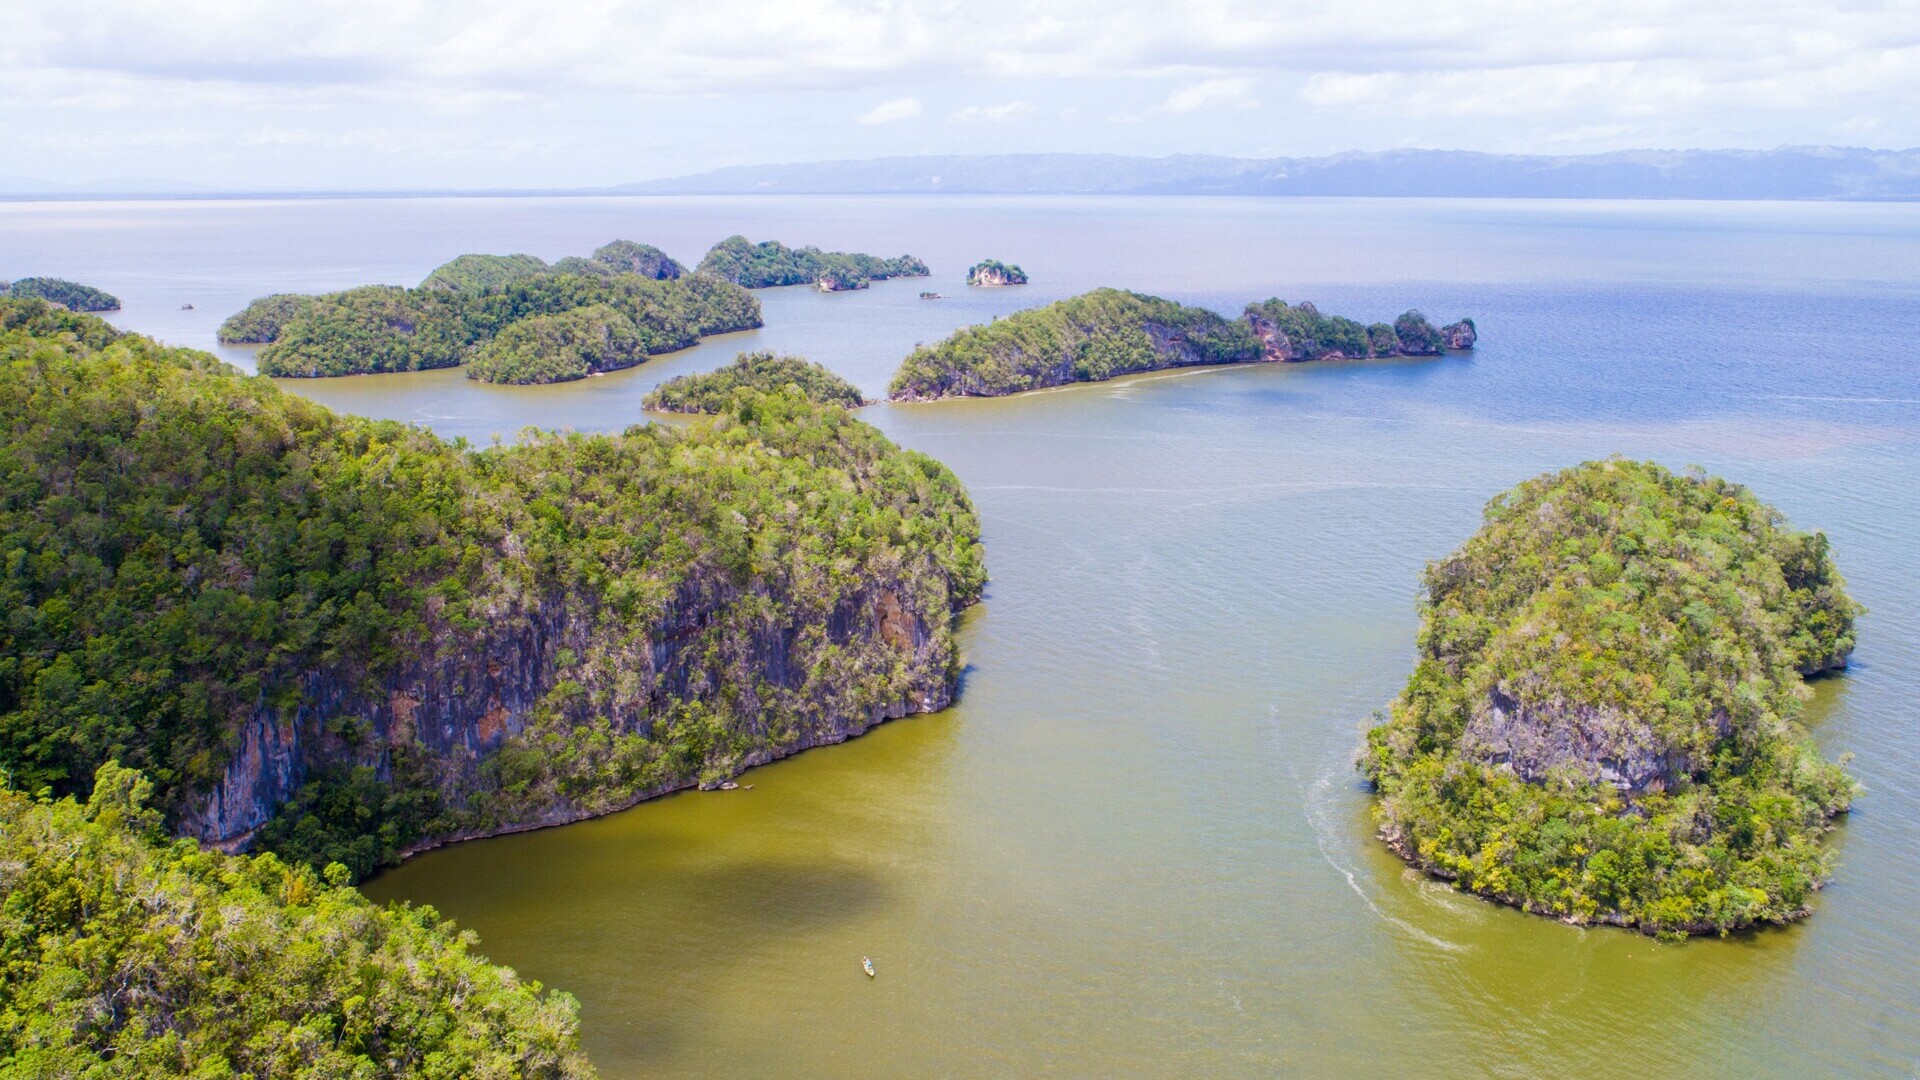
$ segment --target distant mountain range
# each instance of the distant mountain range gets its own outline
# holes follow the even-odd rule
[[[641,194],[1117,194],[1845,200],[1920,200],[1920,149],[1893,150],[1829,147],[1791,147],[1772,150],[1644,150],[1573,156],[1504,155],[1461,151],[1407,150],[1300,158],[1251,159],[1202,155],[1155,158],[1091,154],[1024,154],[968,156],[921,156],[725,168],[690,176],[619,185],[609,191]]]
[[[225,197],[392,197],[461,195],[722,194],[1027,194],[1347,196],[1920,201],[1920,149],[1890,150],[1838,147],[1785,147],[1772,150],[1635,150],[1591,155],[1545,156],[1434,150],[1352,152],[1320,157],[1254,159],[1198,154],[1161,157],[1068,153],[920,156],[730,167],[692,175],[601,187],[336,190],[298,189],[221,189],[163,179],[124,178],[69,185],[16,176],[0,176],[0,198]]]

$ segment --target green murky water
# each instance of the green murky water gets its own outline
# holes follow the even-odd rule
[[[994,581],[962,631],[970,667],[960,705],[749,773],[750,791],[676,795],[605,819],[431,852],[367,886],[375,897],[432,904],[480,933],[487,955],[581,998],[584,1042],[606,1076],[1254,1076],[1339,1074],[1501,1076],[1912,1076],[1920,1049],[1920,768],[1920,586],[1912,576],[1920,516],[1920,207],[1211,200],[634,200],[0,206],[0,253],[122,294],[125,324],[205,345],[218,318],[254,293],[416,278],[465,249],[570,254],[617,235],[657,243],[687,261],[727,233],[926,257],[952,301],[918,301],[923,282],[886,283],[859,295],[765,292],[768,327],[604,378],[547,389],[477,387],[453,372],[288,384],[341,408],[414,420],[477,441],[527,425],[617,428],[642,419],[637,399],[661,377],[714,366],[744,347],[806,352],[877,392],[904,351],[955,326],[1106,283],[1227,309],[1271,294],[1374,320],[1417,305],[1437,318],[1475,315],[1484,343],[1471,359],[1178,373],[1010,399],[868,410],[893,437],[951,463],[981,506]],[[1704,465],[1747,482],[1804,526],[1827,528],[1856,595],[1870,607],[1854,672],[1820,684],[1812,717],[1825,746],[1853,753],[1869,792],[1837,837],[1842,867],[1811,920],[1784,930],[1669,947],[1620,931],[1581,931],[1460,896],[1411,873],[1375,842],[1350,759],[1369,714],[1395,693],[1410,662],[1417,572],[1471,532],[1483,501],[1527,475],[1612,452]],[[1037,280],[1028,290],[964,291],[964,266],[985,255],[1020,261]]]

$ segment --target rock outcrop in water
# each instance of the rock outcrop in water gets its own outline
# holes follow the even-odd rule
[[[904,360],[890,387],[893,401],[923,401],[956,396],[992,396],[1181,366],[1266,362],[1438,356],[1450,347],[1471,348],[1474,340],[1471,319],[1437,330],[1417,311],[1408,311],[1392,324],[1365,325],[1350,319],[1322,315],[1312,303],[1292,305],[1277,299],[1249,305],[1240,320],[1228,320],[1211,311],[1137,293],[1104,288],[1040,308],[1017,312],[988,324],[963,329],[936,345],[919,347]]]
[[[1381,836],[1403,857],[1467,890],[1576,923],[1610,922],[1663,934],[1709,933],[1801,917],[1831,866],[1819,836],[1856,790],[1840,766],[1824,761],[1799,725],[1804,673],[1842,668],[1853,647],[1855,612],[1821,535],[1796,532],[1743,488],[1707,476],[1677,476],[1657,466],[1615,460],[1591,463],[1524,483],[1488,506],[1485,525],[1462,549],[1428,568],[1417,667],[1385,722],[1371,731],[1361,766],[1378,789]]]
[[[978,287],[1001,287],[1027,284],[1029,280],[1027,275],[1019,266],[1000,262],[996,260],[984,260],[970,268],[967,275],[967,285]]]
[[[750,765],[857,734],[884,719],[941,708],[953,698],[959,665],[951,623],[984,584],[977,519],[960,483],[938,462],[895,446],[844,408],[740,388],[718,415],[683,429],[654,425],[611,436],[535,435],[514,446],[472,451],[403,425],[341,416],[190,350],[171,349],[43,304],[0,301],[0,355],[33,355],[0,395],[0,425],[14,433],[0,468],[0,535],[6,550],[31,551],[0,584],[0,600],[17,615],[0,629],[0,764],[21,787],[66,790],[109,758],[149,772],[177,829],[225,849],[260,846],[317,866],[337,860],[361,873],[418,846],[584,818],[678,787],[722,781]]]

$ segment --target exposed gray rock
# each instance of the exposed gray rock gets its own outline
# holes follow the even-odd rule
[[[1463,319],[1439,329],[1445,349],[1460,351],[1473,349],[1477,341],[1477,331],[1472,319]]]
[[[1591,782],[1604,782],[1629,795],[1669,789],[1694,771],[1686,754],[1671,747],[1643,720],[1609,709],[1553,701],[1545,703],[1528,702],[1498,686],[1470,719],[1461,739],[1461,753],[1470,758],[1505,768],[1525,782],[1542,783],[1554,772],[1570,773]]]

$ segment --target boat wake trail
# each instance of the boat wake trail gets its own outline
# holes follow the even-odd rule
[[[1323,859],[1344,878],[1347,884],[1377,917],[1409,936],[1437,948],[1451,952],[1466,952],[1470,946],[1440,938],[1382,909],[1360,883],[1357,868],[1337,857],[1330,843],[1333,825],[1330,819],[1330,807],[1335,771],[1332,767],[1323,770],[1309,789],[1302,781],[1297,768],[1290,768],[1296,781],[1301,784],[1307,819]]]

